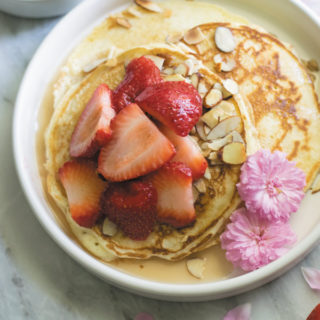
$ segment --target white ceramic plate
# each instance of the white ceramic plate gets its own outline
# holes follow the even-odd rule
[[[198,284],[174,284],[154,282],[135,277],[116,270],[100,262],[83,250],[60,229],[48,204],[45,199],[37,165],[35,147],[35,139],[38,113],[45,90],[60,64],[79,40],[85,36],[93,26],[103,19],[108,13],[120,9],[130,2],[127,0],[86,0],[65,17],[50,33],[39,48],[31,62],[24,76],[16,102],[13,131],[14,151],[17,169],[24,191],[37,217],[43,226],[56,242],[72,257],[90,271],[102,279],[126,290],[150,297],[167,300],[196,301],[215,299],[233,295],[255,288],[279,276],[298,262],[317,244],[320,237],[320,210],[316,210],[320,205],[320,195],[308,195],[304,200],[299,212],[292,216],[292,224],[299,237],[299,242],[286,255],[274,262],[256,271],[233,278],[214,282]],[[300,55],[305,58],[314,58],[320,61],[320,42],[318,36],[320,32],[320,24],[316,16],[299,2],[292,0],[217,0],[211,2],[221,5],[234,12],[239,13],[273,33],[277,34],[280,38],[295,45]]]

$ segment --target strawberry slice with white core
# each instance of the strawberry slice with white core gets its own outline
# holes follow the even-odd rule
[[[94,162],[86,159],[77,159],[66,162],[59,170],[59,177],[61,182],[65,189],[67,195],[71,216],[80,226],[89,228],[94,225],[99,215],[100,209],[100,197],[107,185],[107,183],[101,180],[96,173],[96,166]]]
[[[197,180],[203,176],[208,166],[208,164],[206,160],[201,153],[200,147],[188,136],[184,137],[178,136],[173,130],[161,124],[159,126],[160,131],[172,142],[176,150],[176,154],[171,161],[179,162],[183,162],[186,166],[190,168],[192,172],[192,176],[193,180]]]
[[[186,226],[192,223],[196,217],[193,200],[192,185],[192,174],[190,169],[184,164],[180,162],[169,162],[150,176],[151,181],[157,192],[158,196],[157,209],[158,214],[157,218],[159,222],[170,224],[175,227],[178,228]]]
[[[101,84],[95,91],[92,97],[84,109],[79,119],[71,138],[70,149],[70,155],[73,157],[91,157],[103,146],[104,146],[109,139],[111,135],[110,123],[116,114],[116,113],[112,106],[111,99],[112,92],[111,91],[106,84]]]
[[[98,172],[102,174],[107,180],[116,181],[123,181],[132,179],[144,175],[157,169],[172,158],[175,154],[175,149],[171,142],[162,134],[156,126],[144,113],[137,104],[131,104],[120,111],[111,123],[112,134],[111,138],[108,142],[101,150],[98,161]]]

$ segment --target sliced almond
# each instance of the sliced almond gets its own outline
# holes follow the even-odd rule
[[[246,159],[246,152],[244,144],[239,142],[233,142],[223,147],[222,154],[222,161],[228,164],[232,164],[235,165],[244,163]]]
[[[155,55],[147,55],[144,57],[148,58],[154,62],[155,64],[159,69],[161,72],[165,59],[162,57],[157,56]]]
[[[195,259],[191,259],[186,262],[187,268],[190,274],[195,277],[199,279],[202,279],[205,268],[206,259],[196,258]]]
[[[183,37],[183,33],[181,32],[178,32],[174,33],[172,35],[168,35],[166,38],[166,42],[170,44],[171,43],[178,43]]]
[[[200,179],[195,182],[194,181],[194,185],[199,192],[200,193],[205,193],[206,191],[206,185],[204,179],[200,178],[202,179]]]
[[[172,68],[164,68],[166,69],[162,70],[162,74],[163,73],[166,75],[172,75],[174,73],[174,69]]]
[[[201,120],[197,122],[196,127],[197,132],[199,136],[202,140],[206,141],[207,136],[206,135],[204,131],[204,125],[203,120],[202,122]]]
[[[116,17],[115,20],[117,24],[125,28],[130,29],[132,26],[128,19],[127,19],[123,17]]]
[[[191,75],[195,73],[196,72],[198,72],[199,67],[196,62],[192,59],[187,59],[185,62],[186,67],[187,65],[188,71],[188,75]]]
[[[212,88],[206,96],[205,99],[205,105],[207,108],[211,108],[215,106],[221,102],[222,98],[223,98],[222,93],[220,90]]]
[[[233,142],[231,133],[230,134],[218,139],[213,140],[209,143],[208,144],[208,148],[213,151],[219,151],[221,148],[230,143]]]
[[[162,9],[155,3],[149,0],[134,0],[136,4],[145,9],[149,11],[155,12],[159,13],[162,12]]]
[[[83,67],[83,71],[86,73],[90,72],[96,68],[101,64],[107,61],[109,59],[107,58],[101,58],[103,59],[98,59],[90,63]]]
[[[242,137],[238,131],[232,131],[230,135],[232,136],[232,140],[233,142],[237,142],[244,143],[244,141]]]
[[[171,75],[164,75],[163,78],[165,81],[184,81],[186,80],[182,75],[178,74],[173,74]]]
[[[227,58],[227,62],[224,62],[224,60],[221,64],[221,68],[220,66],[221,71],[225,72],[229,72],[233,70],[236,66],[236,64],[235,60],[231,58]]]
[[[198,87],[199,79],[198,74],[194,73],[195,74],[192,74],[191,78],[191,82],[193,86],[197,89]]]
[[[199,192],[196,188],[196,187],[193,186],[192,188],[193,196],[193,202],[195,203],[197,200],[199,196]]]
[[[127,12],[131,15],[135,17],[141,17],[142,15],[140,11],[138,11],[138,10],[134,5],[133,7],[129,7],[127,10]]]
[[[210,170],[207,166],[205,173],[204,174],[204,179],[205,177],[208,181],[209,180],[211,179],[211,175]]]
[[[220,103],[210,110],[204,114],[201,118],[201,120],[207,124],[211,129],[215,127],[218,123],[219,121],[223,120],[228,117],[236,115],[236,111],[235,106],[231,103],[227,101],[222,100]]]
[[[174,72],[177,74],[179,74],[185,77],[188,73],[188,66],[186,64],[183,63],[179,64],[179,65],[175,67]]]
[[[216,125],[211,131],[207,137],[207,140],[213,140],[224,137],[232,131],[236,130],[241,132],[243,128],[242,125],[242,121],[240,117],[236,116],[232,116],[223,120]]]
[[[181,49],[186,52],[189,53],[197,54],[197,52],[188,46],[184,43],[180,41],[176,44],[180,49]]]
[[[200,43],[205,38],[199,27],[197,27],[189,30],[185,33],[183,38],[186,43],[190,45],[194,45]]]
[[[219,53],[215,55],[213,59],[215,64],[221,64],[223,60],[223,59],[220,53]]]
[[[211,151],[208,157],[208,158],[212,164],[212,162],[217,162],[219,161],[220,162],[218,158],[218,153],[215,151]]]
[[[208,135],[211,130],[211,128],[210,128],[206,125],[204,125],[204,132],[206,136]]]
[[[217,27],[215,33],[215,42],[218,49],[226,53],[231,52],[235,49],[236,45],[236,42],[232,33],[230,29],[225,27]]]
[[[199,81],[198,88],[198,92],[202,99],[203,98],[204,98],[207,93],[209,90],[208,86],[206,82],[202,77]]]
[[[107,218],[105,218],[105,219],[102,226],[102,232],[104,235],[111,236],[115,235],[118,229],[116,225]]]
[[[238,92],[238,84],[232,79],[225,79],[227,80],[222,80],[222,83],[224,88],[227,92],[228,93],[232,95],[237,94]]]

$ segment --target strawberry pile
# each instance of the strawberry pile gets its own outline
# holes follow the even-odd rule
[[[153,62],[144,56],[133,60],[127,65],[125,78],[113,92],[104,83],[99,86],[84,109],[72,134],[70,146],[70,156],[74,159],[65,163],[59,170],[59,178],[66,191],[72,218],[82,227],[93,227],[100,215],[104,215],[113,222],[130,238],[136,240],[145,240],[152,231],[156,222],[166,223],[178,228],[187,226],[194,222],[196,216],[193,201],[192,182],[202,177],[207,167],[207,163],[200,151],[188,135],[201,116],[202,110],[202,101],[194,86],[184,82],[166,82],[161,78],[160,71]]]

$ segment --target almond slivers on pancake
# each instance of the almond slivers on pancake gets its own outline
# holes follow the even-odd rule
[[[241,161],[223,147],[232,144],[241,150],[243,157],[254,153],[261,148],[284,151],[307,175],[308,188],[311,184],[320,166],[320,150],[319,135],[320,130],[319,107],[313,84],[298,58],[276,38],[253,27],[246,26],[246,20],[207,3],[179,1],[168,1],[158,4],[162,9],[161,13],[150,12],[135,6],[140,15],[134,16],[127,10],[118,15],[129,19],[131,27],[122,27],[114,23],[114,17],[108,18],[95,28],[72,52],[61,71],[55,86],[55,96],[54,111],[45,138],[46,151],[47,185],[49,193],[64,213],[73,232],[79,241],[89,252],[105,261],[121,258],[147,259],[153,256],[168,260],[179,260],[201,250],[217,244],[230,215],[242,203],[235,186],[239,179]],[[201,148],[209,164],[205,177],[194,183],[195,205],[197,216],[196,222],[191,226],[179,229],[163,224],[157,224],[155,229],[145,241],[135,241],[128,238],[119,229],[113,229],[109,236],[103,233],[106,221],[102,218],[94,228],[81,228],[71,217],[65,192],[57,177],[58,170],[66,161],[70,160],[69,147],[71,136],[81,113],[95,90],[100,84],[105,83],[112,89],[116,88],[125,75],[125,67],[132,59],[146,55],[160,68],[163,79],[170,81],[187,81],[196,87],[204,102],[205,112],[191,135]],[[217,26],[226,28],[230,31],[223,30],[216,41],[215,34]],[[195,33],[186,35],[189,29],[198,25]],[[225,43],[224,38],[231,34],[232,38]]]
[[[198,46],[190,46],[198,52],[194,56],[203,62],[209,69],[225,79],[231,78],[237,82],[241,94],[246,101],[255,127],[258,133],[258,139],[262,148],[283,151],[288,155],[288,159],[296,162],[298,167],[302,169],[307,175],[307,183],[306,190],[310,187],[320,167],[320,112],[318,100],[313,83],[300,60],[282,43],[272,35],[257,30],[248,26],[242,26],[226,23],[212,23],[198,26],[205,38]],[[230,53],[219,50],[214,33],[222,27],[231,31],[235,47]],[[222,42],[228,39],[222,37]]]
[[[202,182],[205,193],[200,193],[195,203],[197,218],[194,225],[180,229],[176,229],[168,225],[158,224],[154,230],[145,241],[134,241],[125,236],[120,230],[114,236],[107,236],[102,233],[103,219],[92,229],[82,228],[73,221],[68,210],[68,203],[63,188],[55,175],[63,164],[70,159],[69,150],[69,144],[73,130],[82,111],[97,86],[102,83],[106,83],[111,89],[115,88],[124,76],[126,64],[133,59],[143,55],[155,60],[161,58],[163,59],[162,75],[164,79],[173,81],[172,77],[183,78],[190,82],[193,75],[199,76],[198,82],[209,90],[217,84],[221,86],[222,80],[195,60],[190,58],[180,51],[171,49],[166,45],[147,48],[140,47],[129,50],[120,55],[111,62],[106,62],[89,73],[82,81],[70,88],[56,107],[46,135],[47,165],[48,175],[47,182],[49,192],[64,212],[74,233],[84,247],[97,256],[105,260],[110,260],[116,257],[137,258],[145,259],[154,256],[170,260],[177,260],[217,243],[217,235],[222,229],[227,219],[239,204],[240,199],[236,191],[236,184],[238,180],[240,169],[240,165],[211,165],[209,170],[207,179],[203,178]],[[241,123],[238,101],[242,99],[239,95],[233,99],[228,99],[227,103],[233,118],[237,118]],[[182,65],[192,66],[184,77],[180,74],[166,75],[168,69],[180,70]],[[244,142],[246,140],[245,123],[232,133]],[[201,139],[194,133],[194,139]]]

